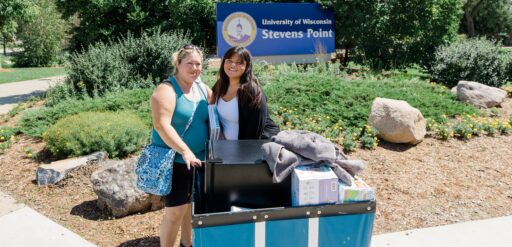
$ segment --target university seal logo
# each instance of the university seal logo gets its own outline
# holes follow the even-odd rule
[[[234,12],[227,17],[224,21],[223,26],[223,38],[229,45],[234,46],[241,46],[245,47],[251,44],[254,40],[256,36],[257,28],[256,24],[253,18],[249,15],[243,12]]]

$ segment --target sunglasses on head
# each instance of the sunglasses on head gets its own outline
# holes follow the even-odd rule
[[[181,48],[184,49],[197,49],[197,46],[190,44],[186,44]]]

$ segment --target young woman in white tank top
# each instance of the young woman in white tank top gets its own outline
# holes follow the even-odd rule
[[[219,78],[213,87],[213,92],[212,103],[216,103],[220,121],[225,139],[229,140],[250,139],[259,139],[277,134],[279,127],[270,119],[266,105],[266,98],[252,69],[252,57],[247,49],[238,45],[229,49],[224,55],[219,72]]]
[[[246,64],[239,55],[233,54],[234,55],[224,60],[223,69],[229,79],[229,85],[226,94],[218,98],[217,103],[217,108],[219,116],[219,119],[223,128],[224,137],[228,140],[237,140],[239,132],[239,119],[238,100],[237,93],[240,86],[240,80],[246,69]]]

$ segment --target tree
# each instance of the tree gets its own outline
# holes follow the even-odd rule
[[[2,38],[3,44],[3,48],[4,56],[6,53],[6,41],[11,38],[12,38],[18,27],[18,21],[27,20],[32,16],[33,6],[33,2],[28,0],[2,0],[0,3],[0,34]],[[0,67],[1,69],[1,62]]]
[[[434,59],[434,51],[439,47],[453,42],[456,38],[459,23],[463,13],[461,0],[415,0],[405,1],[395,0],[388,3],[389,13],[387,24],[386,32],[392,45],[388,49],[392,51],[391,59],[391,63],[399,66],[413,64],[418,64],[426,67],[430,66],[430,62]]]
[[[311,0],[307,1],[287,0],[223,0],[219,1],[205,0],[118,0],[114,1],[82,0],[58,0],[57,5],[66,18],[76,14],[80,23],[72,29],[71,49],[78,51],[96,42],[119,38],[129,32],[138,37],[144,32],[160,30],[166,32],[179,30],[188,31],[193,43],[204,47],[210,50],[214,49],[216,44],[215,29],[215,2],[314,2]]]
[[[462,23],[466,33],[470,37],[474,37],[478,35],[484,35],[494,37],[496,38],[499,33],[506,32],[512,32],[512,1],[508,0],[465,0],[464,9],[464,19]]]
[[[35,67],[50,66],[56,58],[61,50],[64,44],[68,27],[67,22],[61,18],[61,14],[57,10],[54,0],[36,0],[36,8],[35,15],[29,21],[23,22],[20,24],[19,38],[22,42],[23,51],[15,55],[14,61],[17,66],[26,67]]]
[[[512,32],[512,1],[508,0],[489,0],[484,2],[475,17],[475,30],[478,35],[485,35],[491,37],[498,38],[498,33],[507,33]]]
[[[317,2],[326,7],[330,7],[334,10],[335,18],[336,42],[337,46],[345,50],[345,54],[343,63],[347,65],[350,58],[351,51],[357,47],[363,41],[369,39],[370,36],[375,34],[368,30],[374,30],[377,24],[375,23],[378,12],[378,2],[373,0],[362,0],[358,1],[346,0],[318,0]]]
[[[433,51],[439,46],[450,42],[455,38],[459,21],[462,15],[462,0],[389,0],[385,1],[365,0],[356,1],[352,0],[318,0],[319,3],[327,7],[331,7],[335,10],[336,36],[337,44],[353,53],[360,62],[367,63],[375,68],[401,67],[414,63],[427,66],[432,59]]]
[[[89,45],[99,41],[106,41],[118,38],[129,33],[139,37],[143,32],[160,30],[164,32],[176,30],[188,30],[191,38],[194,43],[202,46],[209,47],[214,46],[215,42],[215,1],[205,0],[124,0],[108,1],[86,0],[61,0],[57,2],[59,8],[63,13],[65,17],[76,15],[80,23],[72,29],[71,50],[81,50]]]

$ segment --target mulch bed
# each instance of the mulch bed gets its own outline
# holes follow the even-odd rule
[[[423,227],[429,227],[501,216],[512,215],[512,135],[492,137],[479,137],[466,141],[453,139],[446,141],[429,138],[415,146],[388,143],[384,142],[374,150],[359,149],[349,155],[351,159],[361,159],[367,161],[368,167],[361,176],[368,184],[376,189],[377,207],[374,234],[399,231]],[[159,225],[162,215],[162,210],[115,219],[109,212],[100,210],[96,205],[97,198],[92,189],[89,176],[98,166],[85,167],[74,172],[66,179],[55,185],[47,186],[37,186],[35,182],[35,173],[38,166],[49,161],[29,158],[24,151],[30,148],[35,152],[45,151],[43,142],[20,136],[6,153],[0,156],[0,190],[9,194],[20,202],[24,203],[99,246],[158,246]],[[512,102],[508,98],[500,112],[503,118],[507,118],[512,112]]]

